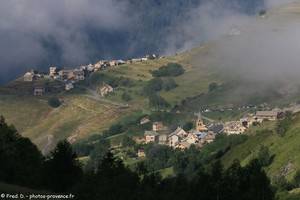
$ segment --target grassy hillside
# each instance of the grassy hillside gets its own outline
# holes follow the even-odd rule
[[[23,82],[21,78],[0,89],[0,114],[4,115],[9,123],[14,124],[19,131],[25,136],[30,138],[42,149],[46,151],[52,147],[59,140],[71,136],[77,140],[93,134],[98,134],[126,114],[129,114],[137,110],[141,110],[145,113],[149,113],[151,109],[148,105],[148,98],[142,94],[143,88],[149,80],[153,78],[150,71],[172,62],[181,63],[186,72],[182,75],[174,78],[178,87],[169,91],[162,91],[161,95],[173,106],[179,103],[187,97],[194,96],[207,91],[209,84],[214,81],[218,81],[216,76],[208,68],[193,65],[189,62],[191,54],[200,53],[202,48],[175,56],[122,66],[102,72],[98,72],[99,75],[104,74],[111,77],[117,78],[121,77],[130,79],[133,84],[130,86],[121,85],[117,87],[114,93],[105,98],[102,98],[94,92],[103,80],[96,80],[92,84],[82,83],[76,90],[69,92],[49,91],[47,95],[43,97],[36,97],[32,96],[32,89],[34,84],[48,84],[50,89],[56,83],[49,81],[39,81],[36,83]],[[48,105],[48,99],[52,96],[58,96],[63,102],[59,108],[53,108]],[[122,94],[125,92],[131,96],[131,100],[127,102],[122,99]],[[92,76],[97,78],[96,73]],[[124,107],[127,103],[129,107]],[[88,79],[86,82],[92,81]]]
[[[41,149],[46,150],[53,147],[57,140],[63,139],[72,136],[76,139],[83,138],[88,135],[98,133],[110,126],[114,121],[124,114],[131,111],[131,108],[127,109],[122,109],[115,105],[93,99],[83,94],[81,95],[61,95],[63,102],[59,108],[53,108],[48,105],[48,97],[19,96],[5,95],[0,95],[0,106],[1,114],[5,116],[8,122],[14,124],[19,131],[25,136],[31,138]]]
[[[295,174],[297,169],[300,169],[300,157],[299,153],[300,149],[299,143],[300,139],[300,114],[297,114],[294,118],[292,124],[284,136],[280,136],[276,133],[275,126],[276,126],[274,122],[268,122],[262,125],[261,127],[250,130],[248,140],[227,152],[222,159],[224,164],[228,167],[232,161],[236,159],[239,159],[243,165],[247,164],[250,160],[256,157],[261,146],[265,146],[269,148],[270,154],[274,156],[273,162],[266,169],[267,173],[272,177],[280,175],[284,175],[289,181],[293,178]]]

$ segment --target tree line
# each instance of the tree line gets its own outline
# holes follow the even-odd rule
[[[163,178],[155,171],[150,172],[140,164],[134,171],[125,166],[123,162],[109,151],[106,152],[97,163],[90,168],[84,170],[70,144],[66,141],[59,142],[54,150],[48,156],[44,157],[33,143],[28,139],[21,136],[13,126],[7,125],[3,117],[1,117],[0,124],[0,181],[4,182],[57,193],[65,193],[70,192],[76,195],[76,199],[85,200],[102,199],[107,200],[114,199],[143,199],[147,200],[156,199],[176,199],[231,200],[237,199],[242,200],[254,199],[261,200],[273,200],[275,190],[271,186],[270,182],[263,169],[260,161],[256,159],[252,161],[247,165],[242,167],[237,160],[226,170],[218,160],[206,167],[200,164],[193,167],[194,176],[189,176],[184,173],[179,172],[176,176]],[[184,159],[180,162],[185,164]],[[155,156],[155,151],[151,153]],[[92,155],[96,157],[99,155]]]

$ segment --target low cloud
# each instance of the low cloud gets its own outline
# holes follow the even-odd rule
[[[52,64],[67,66],[83,64],[90,62],[95,58],[108,58],[113,57],[111,52],[123,52],[123,57],[130,52],[136,52],[136,49],[150,50],[147,38],[143,38],[143,32],[138,29],[148,25],[140,19],[139,10],[132,10],[127,1],[115,0],[48,0],[45,1],[33,0],[21,1],[17,0],[0,1],[0,82],[9,80],[32,68],[43,69]],[[161,40],[167,43],[159,49],[168,54],[173,54],[197,46],[207,40],[216,40],[231,32],[251,24],[255,24],[256,18],[240,7],[238,2],[245,2],[241,0],[231,1],[237,3],[229,3],[225,0],[215,0],[202,2],[200,6],[186,11],[186,16],[170,27],[167,35],[159,35]],[[274,40],[282,40],[282,37],[294,37],[299,32],[283,32],[281,34],[265,30],[261,33],[256,33],[246,38],[238,39],[231,44],[220,44],[218,56],[225,57],[226,63],[234,62],[237,57],[256,53],[255,41],[263,40],[259,43],[267,45],[272,49],[276,49],[270,39],[266,40],[271,35]],[[262,0],[257,0],[250,3],[243,7],[249,8],[252,13],[263,7]],[[276,6],[282,3],[286,3],[290,0],[265,0],[268,8]],[[298,45],[290,40],[286,43],[277,45],[285,47]],[[267,53],[268,47],[263,47],[264,51],[258,54],[256,58]],[[248,56],[243,60],[250,65],[253,58],[248,60]],[[265,57],[271,57],[280,54],[275,52]],[[133,32],[139,33],[139,38],[132,36]],[[249,50],[239,50],[247,45]],[[289,60],[297,60],[291,54]],[[280,59],[277,63],[285,64]],[[102,45],[101,41],[105,41],[106,45]],[[124,42],[119,46],[118,41]]]
[[[95,0],[53,0],[49,1],[31,0],[21,1],[13,0],[1,1],[0,6],[0,67],[1,71],[0,80],[10,78],[8,75],[14,75],[22,69],[32,68],[43,63],[53,64],[49,59],[53,58],[61,63],[76,64],[88,61],[91,54],[95,51],[94,47],[90,45],[89,38],[87,31],[88,28],[106,30],[120,30],[124,29],[128,23],[128,19],[125,15],[127,5],[119,1],[111,0],[103,0],[99,1]]]

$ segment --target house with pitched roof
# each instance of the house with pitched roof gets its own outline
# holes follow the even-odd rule
[[[98,91],[102,97],[103,97],[109,94],[110,92],[111,94],[114,90],[114,88],[108,84],[105,84],[104,82],[103,86],[98,89]]]
[[[277,120],[277,118],[278,112],[276,111],[257,111],[255,115],[255,119],[258,121],[263,122],[261,121],[268,120],[273,121]]]
[[[226,122],[224,126],[224,133],[226,133],[228,135],[237,134],[241,134],[245,132],[247,128],[244,126],[243,125],[240,121],[228,121],[230,122]]]
[[[156,143],[158,140],[159,134],[157,132],[153,131],[145,131],[144,135],[145,139],[145,143],[147,144],[148,143]]]

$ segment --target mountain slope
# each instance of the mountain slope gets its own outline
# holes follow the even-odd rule
[[[269,148],[270,154],[274,156],[273,160],[270,166],[266,168],[267,173],[273,178],[277,176],[281,175],[285,176],[288,180],[292,180],[297,170],[300,169],[299,145],[300,135],[300,114],[297,114],[294,118],[292,124],[286,133],[283,137],[279,136],[276,132],[274,124],[271,126],[259,128],[262,130],[254,134],[249,136],[248,140],[244,143],[239,145],[228,152],[225,155],[222,159],[224,164],[228,166],[234,159],[239,159],[243,165],[247,163],[253,158],[257,157],[260,147],[264,146]]]
[[[174,110],[185,111],[191,115],[200,108],[213,107],[237,107],[242,105],[267,103],[277,105],[287,104],[299,100],[299,90],[290,90],[289,81],[265,81],[265,79],[256,79],[257,76],[239,70],[241,62],[226,62],[230,56],[226,57],[219,50],[241,41],[247,44],[250,37],[261,30],[282,27],[282,22],[300,20],[299,3],[293,3],[268,12],[265,18],[259,17],[252,19],[249,26],[239,27],[242,32],[238,35],[230,35],[230,29],[228,34],[217,40],[209,42],[197,48],[172,56],[139,63],[128,64],[92,75],[95,77],[104,75],[117,78],[129,78],[133,86],[119,85],[113,95],[103,98],[95,97],[94,90],[104,80],[96,80],[95,83],[90,84],[92,78],[79,85],[82,87],[70,93],[53,91],[43,98],[31,96],[30,87],[20,80],[15,81],[7,86],[0,88],[0,114],[4,115],[9,123],[13,123],[22,134],[29,137],[43,149],[48,150],[57,140],[70,137],[76,140],[96,133],[100,133],[123,116],[138,111],[145,113],[150,113],[153,109],[149,107],[148,98],[142,94],[144,86],[153,78],[150,71],[158,68],[169,63],[179,63],[186,69],[184,74],[173,78],[178,86],[170,91],[160,91],[160,95],[165,98]],[[47,101],[52,95],[63,99],[64,103],[57,109],[51,108]],[[129,102],[123,101],[122,96],[126,92],[133,98]],[[217,83],[217,90],[209,91],[210,83]],[[293,89],[298,87],[300,82],[295,82]],[[129,103],[128,107],[122,105]],[[24,93],[25,89],[29,91]]]

